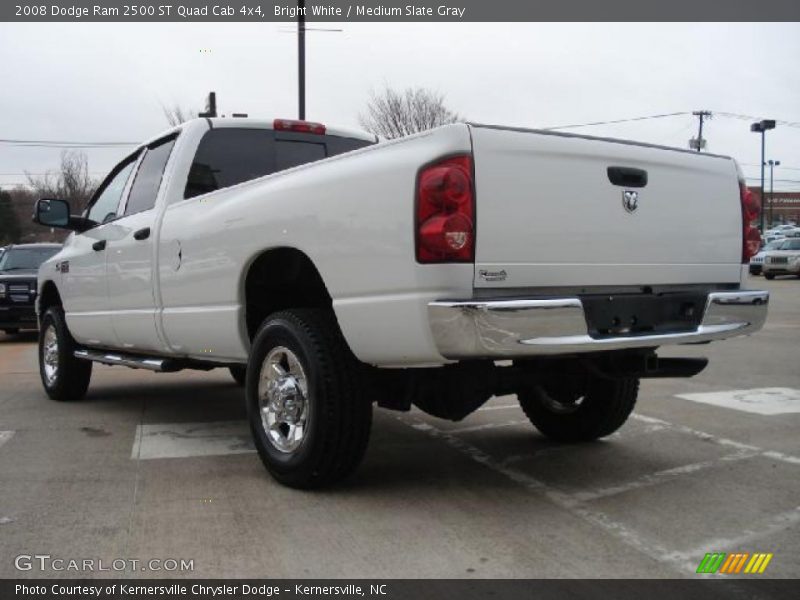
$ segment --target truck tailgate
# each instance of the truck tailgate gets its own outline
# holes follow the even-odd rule
[[[477,206],[476,225],[475,287],[505,288],[713,283],[739,283],[741,275],[741,211],[736,163],[728,158],[620,141],[537,131],[472,126]],[[623,175],[647,172],[647,183],[643,187],[611,183],[608,167],[622,168]],[[637,193],[628,203],[625,207],[625,192]]]

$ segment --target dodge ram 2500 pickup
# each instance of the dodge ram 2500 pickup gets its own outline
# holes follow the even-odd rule
[[[755,332],[766,319],[768,293],[742,289],[749,258],[758,248],[757,209],[732,158],[619,140],[474,124],[455,124],[381,144],[373,136],[290,120],[194,119],[147,142],[112,169],[80,217],[61,199],[41,199],[34,216],[40,224],[72,230],[62,250],[39,271],[40,373],[46,393],[55,400],[74,400],[86,395],[94,362],[163,371],[225,367],[243,387],[254,444],[267,469],[278,481],[293,487],[317,487],[335,482],[354,470],[365,452],[374,404],[402,411],[415,406],[437,417],[460,420],[497,394],[515,394],[533,425],[545,435],[560,441],[586,441],[609,435],[623,424],[634,407],[641,377],[690,377],[705,368],[705,358],[658,358],[659,346],[702,343]]]

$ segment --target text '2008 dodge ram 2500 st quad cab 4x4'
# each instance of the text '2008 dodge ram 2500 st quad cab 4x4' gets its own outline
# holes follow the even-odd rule
[[[657,358],[658,346],[706,342],[754,332],[765,322],[768,293],[741,289],[749,258],[758,248],[758,232],[750,226],[757,212],[733,159],[623,141],[474,124],[454,124],[383,144],[369,135],[325,128],[322,124],[288,120],[195,119],[144,144],[112,170],[81,216],[71,216],[67,202],[40,199],[34,218],[43,225],[73,229],[62,251],[39,269],[40,372],[47,395],[58,400],[78,399],[87,392],[93,361],[163,371],[225,367],[243,384],[254,444],[271,475],[291,487],[317,487],[341,479],[355,468],[366,450],[373,404],[406,411],[413,405],[437,417],[459,420],[496,394],[516,394],[528,418],[545,436],[564,441],[592,440],[613,433],[632,413],[641,377],[689,377],[703,370],[705,359]],[[568,226],[572,243],[558,243]]]

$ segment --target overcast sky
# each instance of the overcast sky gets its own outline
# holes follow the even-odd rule
[[[472,121],[530,127],[546,127],[702,109],[790,121],[768,134],[768,156],[784,163],[775,176],[777,189],[800,190],[800,24],[350,24],[318,26],[344,29],[340,32],[311,31],[307,36],[307,118],[353,128],[371,90],[390,87],[425,86],[444,93],[449,107]],[[4,24],[0,24],[0,138],[93,141],[141,141],[168,127],[161,108],[163,104],[202,110],[207,91],[216,90],[220,113],[245,112],[258,117],[296,117],[296,39],[290,24],[91,24]],[[696,130],[697,120],[689,115],[609,126],[586,127],[569,131],[685,147]],[[749,121],[716,115],[705,128],[709,151],[732,155],[744,164],[747,176],[758,176],[759,136],[749,132]],[[24,171],[41,172],[57,166],[60,149],[24,148],[0,144],[0,184],[25,181]],[[90,171],[100,177],[127,152],[120,149],[88,149]]]

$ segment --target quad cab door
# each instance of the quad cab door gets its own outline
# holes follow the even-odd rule
[[[131,175],[138,161],[141,152],[137,151],[117,165],[102,183],[88,205],[85,216],[98,225],[86,231],[72,235],[66,241],[63,254],[64,259],[58,265],[62,275],[61,284],[66,320],[71,333],[78,342],[87,345],[113,347],[117,344],[112,324],[106,272],[107,240],[116,237],[116,222],[121,205],[130,184]]]
[[[141,351],[163,351],[167,349],[159,336],[156,325],[156,301],[154,287],[155,240],[156,206],[166,165],[174,146],[176,135],[172,134],[149,145],[145,148],[137,166],[121,215],[114,223],[115,227],[106,249],[108,291],[112,308],[111,319],[118,343],[118,348]]]

